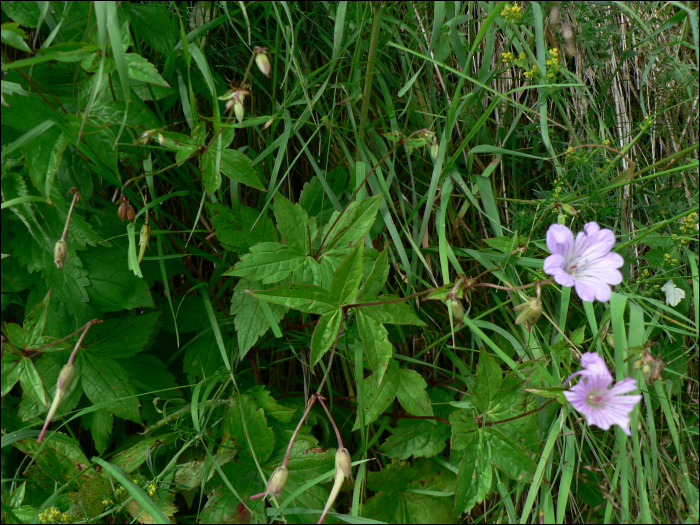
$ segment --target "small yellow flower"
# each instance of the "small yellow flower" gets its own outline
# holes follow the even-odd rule
[[[150,483],[146,488],[147,491],[150,496],[152,497],[156,494],[157,490],[157,488],[155,484],[154,483]]]
[[[608,139],[607,139],[603,141],[603,145],[608,146],[609,146],[613,143]]]

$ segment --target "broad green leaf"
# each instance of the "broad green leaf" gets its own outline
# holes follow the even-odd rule
[[[2,43],[10,46],[25,52],[31,53],[32,51],[24,40],[27,38],[26,32],[19,28],[19,23],[15,22],[7,22],[2,25],[1,33]]]
[[[315,366],[321,358],[334,342],[343,317],[341,308],[325,313],[321,316],[317,324],[312,337],[311,352],[311,366]]]
[[[23,369],[22,361],[16,353],[8,351],[3,352],[2,359],[2,364],[1,383],[2,387],[1,392],[2,397],[8,394],[12,389],[19,379]]]
[[[189,490],[198,489],[203,481],[206,482],[217,472],[208,459],[200,459],[179,464],[174,479],[177,486]],[[235,449],[220,449],[213,457],[219,466],[222,466],[234,459],[237,452]],[[205,480],[205,471],[207,474]]]
[[[13,21],[19,22],[22,26],[34,28],[38,26],[40,14],[40,7],[35,3],[20,1],[11,1],[3,2],[2,9]]]
[[[42,379],[35,366],[33,361],[27,357],[23,356],[19,359],[21,360],[20,369],[19,380],[21,384],[24,395],[28,396],[40,405],[44,405],[47,409],[50,402],[43,384]]]
[[[385,454],[390,457],[405,460],[411,457],[432,457],[442,452],[446,446],[451,433],[450,425],[435,421],[426,420],[418,421],[411,419],[400,419],[397,427],[381,447],[381,453]]]
[[[154,65],[140,55],[133,53],[125,53],[125,57],[128,69],[128,77],[132,79],[165,87],[170,87],[169,85],[158,72],[158,71]]]
[[[230,400],[227,421],[228,429],[237,447],[250,453],[251,447],[258,461],[263,464],[271,457],[274,447],[274,433],[268,425],[264,410],[257,407],[256,403],[246,395],[236,395]],[[242,417],[246,419],[244,423]]]
[[[219,367],[224,363],[216,339],[212,330],[205,330],[200,334],[189,344],[185,353],[183,367],[188,379],[191,384],[197,383],[203,379],[214,375]],[[222,332],[222,336],[228,349],[230,342],[226,332]]]
[[[145,44],[166,56],[172,51],[177,41],[177,28],[168,9],[164,4],[156,3],[150,4],[134,4],[129,7],[132,15],[131,21],[135,32],[139,38],[143,39]]]
[[[90,431],[98,453],[103,454],[109,446],[111,440],[110,435],[113,429],[114,417],[110,411],[103,409],[99,409],[82,416],[81,421],[82,425]]]
[[[398,400],[406,411],[413,415],[420,416],[432,416],[433,412],[429,397],[425,389],[427,384],[420,374],[413,370],[407,369],[400,369],[397,373],[399,380],[397,391]]]
[[[388,244],[376,260],[372,269],[359,292],[358,297],[358,302],[369,302],[374,301],[385,285],[389,270],[388,257]]]
[[[369,424],[375,421],[393,402],[396,398],[400,382],[398,371],[398,365],[392,362],[381,384],[377,385],[376,378],[373,374],[364,379],[363,384],[364,393],[363,406],[357,409],[363,409],[365,413],[364,420],[365,424]],[[353,431],[360,428],[360,420],[359,415],[353,427]]]
[[[379,321],[364,314],[363,309],[358,309],[357,316],[357,321],[360,334],[370,366],[378,383],[382,382],[393,352],[393,346],[388,339],[388,334],[386,330]]]
[[[277,241],[278,235],[271,220],[265,216],[255,223],[259,213],[255,210],[242,204],[235,202],[229,207],[218,204],[208,204],[213,224],[216,230],[216,236],[226,249],[239,253],[245,253],[254,245],[261,242]]]
[[[464,411],[457,411],[450,414],[450,422],[452,431],[451,446],[453,450],[462,450],[470,446],[477,436],[478,425],[474,419]]]
[[[83,370],[80,377],[83,390],[92,403],[97,404],[112,400],[113,404],[104,409],[109,410],[117,416],[141,424],[139,409],[140,403],[137,397],[136,387],[132,383],[130,377],[118,361],[101,356],[93,356],[89,353],[78,353],[79,357],[83,359]]]
[[[246,394],[250,396],[254,400],[258,407],[264,409],[266,417],[271,418],[283,423],[289,423],[292,419],[298,410],[282,405],[275,400],[270,393],[264,386],[259,386],[248,390]]]
[[[417,523],[451,523],[452,500],[451,495],[455,482],[455,476],[451,471],[430,460],[421,460],[412,466],[404,462],[393,462],[379,472],[370,472],[367,486],[377,494],[369,499],[362,509],[362,516],[386,523],[410,524]]]
[[[322,314],[337,309],[340,305],[335,297],[327,290],[318,286],[303,284],[294,283],[284,286],[280,286],[266,290],[256,290],[251,292],[256,298],[309,313],[318,314]]]
[[[140,467],[148,458],[148,449],[153,449],[160,445],[168,445],[174,443],[178,437],[175,433],[165,433],[154,437],[142,436],[129,447],[115,453],[111,458],[111,462],[127,473],[131,473]]]
[[[34,184],[47,202],[51,203],[51,191],[52,185],[62,159],[63,154],[69,143],[69,140],[59,126],[53,126],[39,137],[34,139],[28,143],[25,152],[30,175]]]
[[[236,286],[232,299],[231,315],[235,315],[235,326],[237,335],[239,352],[239,359],[243,359],[252,346],[256,343],[260,336],[264,335],[270,328],[269,322],[260,305],[260,300],[242,290],[249,288],[260,288],[260,283],[242,279]],[[288,310],[284,306],[273,304],[269,306],[276,321],[280,322]]]
[[[35,363],[36,370],[41,377],[48,395],[49,405],[54,399],[58,378],[61,370],[68,360],[71,351],[60,351],[56,352],[49,352],[41,356]],[[74,365],[76,369],[76,374],[74,380],[63,398],[56,414],[54,420],[69,413],[76,408],[83,393],[79,379],[82,369],[81,363],[77,359]],[[47,412],[49,407],[33,398],[27,396],[23,396],[19,414],[23,420],[28,420]]]
[[[216,170],[216,152],[209,149],[200,157],[201,165],[201,171],[203,176],[205,189],[208,197],[212,195],[221,187],[221,179],[220,170]],[[178,151],[178,162],[189,156],[194,150],[187,152],[185,157],[182,157]]]
[[[485,435],[485,439],[488,440],[490,447],[490,460],[506,472],[508,476],[517,481],[531,481],[536,469],[536,464],[528,455],[525,450],[509,437],[495,428],[491,427],[484,428]]]
[[[309,254],[310,246],[316,231],[313,232],[313,238],[307,227],[308,215],[299,204],[293,204],[285,197],[279,194],[275,197],[274,208],[274,212],[277,223],[277,227],[281,234],[286,244],[295,250],[304,254]]]
[[[479,362],[477,369],[477,377],[472,390],[472,400],[479,411],[483,413],[487,412],[493,407],[498,395],[502,382],[502,372],[492,356],[485,351],[481,351]]]
[[[85,267],[89,272],[88,276],[92,285],[88,288],[91,304],[106,312],[117,311],[139,307],[155,307],[147,281],[138,278],[128,269],[125,250],[117,248],[108,249],[99,247],[90,249],[82,255]]]
[[[379,205],[382,195],[377,195],[358,202],[351,203],[336,225],[332,227],[339,215],[339,211],[334,213],[323,232],[322,239],[328,238],[324,245],[323,252],[328,253],[334,251],[343,251],[354,246],[359,241],[368,233],[375,220]]]
[[[331,293],[337,304],[342,305],[352,303],[356,297],[363,274],[363,252],[364,244],[358,242],[355,247],[343,261],[337,269],[333,278],[331,286]]]
[[[69,311],[76,312],[82,310],[82,303],[87,303],[89,299],[87,291],[90,285],[88,274],[76,252],[70,248],[65,263],[62,269],[58,269],[54,263],[53,253],[45,249],[41,253],[43,264],[43,274],[52,293],[53,299],[65,304]]]
[[[132,315],[131,317],[113,318],[91,328],[82,346],[83,350],[93,355],[95,359],[105,357],[113,359],[131,357],[147,348],[151,344],[156,332],[156,328],[161,312],[151,312],[141,315]]]
[[[148,353],[141,353],[121,361],[122,365],[132,378],[133,381],[140,391],[150,394],[144,397],[152,397],[154,393],[161,398],[170,399],[183,396],[178,389],[178,385],[174,375],[169,371],[167,365],[157,357]],[[172,389],[169,391],[162,391],[167,389]]]
[[[462,454],[454,490],[455,494],[453,515],[457,516],[463,512],[469,512],[477,502],[481,502],[491,488],[492,476],[492,470],[487,447],[480,432],[475,432],[473,441],[467,446]]]
[[[52,481],[61,485],[69,483],[69,489],[76,490],[79,482],[81,471],[90,463],[76,440],[61,433],[53,433],[51,438],[39,444],[35,438],[24,439],[13,443],[19,450],[33,458],[41,473]],[[37,480],[28,474],[28,479]]]
[[[425,326],[424,322],[420,320],[409,305],[407,301],[400,302],[385,304],[364,306],[360,308],[364,314],[377,320],[382,323],[391,324],[410,324],[420,326]],[[379,301],[390,301],[398,299],[392,295],[381,295],[374,300]]]
[[[227,271],[223,275],[230,276],[244,277],[256,281],[261,281],[265,284],[277,283],[285,278],[307,258],[305,254],[279,243],[263,242],[250,247],[250,253],[245,254],[233,269]]]
[[[266,189],[259,180],[256,170],[251,164],[252,162],[250,158],[244,154],[236,150],[230,149],[224,149],[221,154],[221,161],[220,168],[221,172],[232,180],[265,192]]]
[[[27,348],[31,348],[45,344],[42,340],[42,336],[46,323],[50,298],[50,291],[42,301],[38,303],[33,309],[25,318],[23,325],[23,329],[26,335],[27,340],[26,341]]]

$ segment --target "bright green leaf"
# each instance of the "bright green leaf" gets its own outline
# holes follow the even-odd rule
[[[321,358],[334,342],[343,317],[341,308],[325,313],[320,317],[313,334],[311,348],[311,366],[314,366]]]

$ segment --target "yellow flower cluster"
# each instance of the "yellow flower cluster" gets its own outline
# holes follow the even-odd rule
[[[61,523],[65,524],[70,523],[72,519],[70,515],[62,512],[58,509],[54,507],[49,508],[44,510],[39,514],[39,519],[41,523]]]
[[[536,65],[533,65],[532,69],[529,70],[524,73],[524,76],[529,79],[536,75],[538,70]]]
[[[505,62],[509,63],[514,61],[514,55],[510,52],[503,52],[501,56],[502,56],[501,60],[504,62]]]
[[[153,483],[149,483],[145,488],[149,495],[149,496],[153,497],[157,492],[157,488],[155,484]]]
[[[666,253],[664,256],[664,259],[665,263],[669,264],[673,264],[674,265],[679,263],[678,259],[672,257],[670,253]]]
[[[607,139],[603,141],[603,145],[607,146],[611,146],[612,142],[608,139]]]
[[[549,57],[546,62],[547,70],[548,70],[547,77],[551,80],[555,79],[557,74],[560,70],[561,66],[558,49],[557,48],[553,48],[548,51]]]
[[[698,212],[693,212],[682,219],[681,232],[685,235],[696,236],[699,228],[698,225]],[[684,239],[685,243],[688,241]]]
[[[520,21],[523,15],[522,8],[516,4],[511,4],[513,5],[508,5],[503,8],[501,15],[508,23],[516,23]]]

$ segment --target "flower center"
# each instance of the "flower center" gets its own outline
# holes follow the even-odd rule
[[[605,398],[606,397],[599,392],[600,391],[592,390],[586,397],[588,404],[594,406],[600,406]]]

